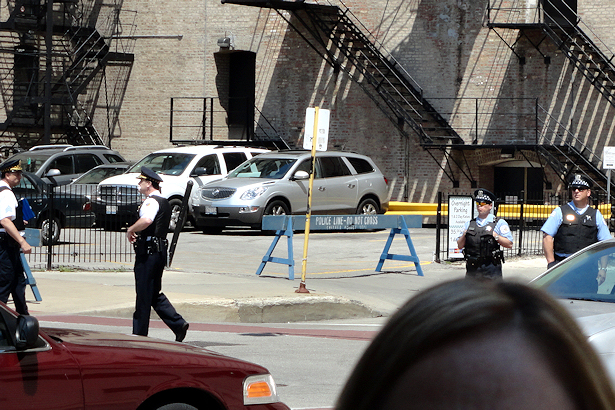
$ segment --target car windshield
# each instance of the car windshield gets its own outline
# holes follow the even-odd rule
[[[188,165],[195,156],[194,154],[170,153],[153,153],[148,155],[130,168],[129,172],[140,172],[142,166],[144,166],[158,173],[165,175],[178,175],[182,174]]]
[[[16,159],[21,160],[21,165],[23,170],[28,172],[35,173],[39,170],[46,160],[47,161],[51,155],[39,154],[34,154],[30,152],[24,152],[15,155],[10,159]]]
[[[283,178],[284,176],[297,160],[296,158],[263,158],[259,156],[251,159],[237,168],[228,175],[228,178],[256,178],[279,179]]]
[[[119,168],[103,167],[101,168],[96,168],[89,171],[74,181],[73,184],[98,184],[103,180],[112,176],[118,175],[124,173],[126,169],[124,168]]]
[[[609,240],[597,244],[567,259],[547,273],[531,282],[532,285],[544,290],[558,298],[597,301],[615,303],[615,241]],[[606,280],[597,287],[597,279],[599,268],[606,268]]]

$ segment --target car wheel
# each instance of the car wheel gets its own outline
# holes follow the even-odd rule
[[[379,207],[377,203],[372,199],[367,198],[369,199],[364,199],[359,205],[357,209],[356,214],[377,214],[379,211]]]
[[[191,405],[184,403],[170,403],[156,408],[156,410],[197,410],[199,409]]]
[[[174,199],[169,200],[169,204],[171,208],[171,219],[169,225],[169,232],[174,232],[177,226],[177,224],[179,220],[180,210],[181,210],[182,200],[176,198]]]
[[[287,205],[283,202],[278,200],[272,202],[267,205],[264,211],[264,215],[286,215],[290,213],[290,212]]]
[[[222,232],[223,228],[221,227],[205,227],[201,229],[204,234],[213,234],[211,235],[219,234]]]
[[[55,217],[51,219],[51,243],[54,244],[58,241],[60,234],[61,226],[60,228],[60,223],[59,218]],[[41,240],[43,245],[49,245],[49,219],[43,219],[38,227],[41,231]]]
[[[122,226],[121,225],[119,222],[115,221],[116,222],[111,221],[107,221],[102,224],[102,226],[103,230],[108,231],[120,231]]]

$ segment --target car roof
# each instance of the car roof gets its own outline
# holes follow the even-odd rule
[[[218,151],[227,152],[238,152],[236,151],[244,152],[259,151],[264,153],[270,151],[263,148],[244,146],[231,146],[209,145],[187,145],[185,146],[180,146],[158,150],[153,152],[153,154],[166,153],[177,153],[200,154],[214,152]]]
[[[85,145],[81,146],[63,145],[42,145],[40,146],[35,146],[27,151],[23,151],[17,154],[30,153],[41,153],[46,154],[63,152],[82,151],[93,151],[97,150],[108,151],[115,151],[110,148],[103,145]]]
[[[109,153],[115,154],[121,157],[121,156],[118,152],[106,147],[102,148],[95,148],[91,147],[83,147],[83,150],[79,147],[73,147],[78,149],[67,148],[55,149],[51,148],[23,151],[16,153],[7,159],[15,157],[19,158],[26,157],[49,157],[49,158],[61,156],[65,153],[81,153],[85,152],[92,153],[94,152]]]
[[[289,157],[298,158],[302,157],[311,156],[311,151],[305,150],[284,150],[282,151],[273,151],[269,152],[259,155],[259,157],[271,157],[280,158]],[[348,151],[318,151],[314,154],[318,157],[321,156],[334,156],[339,157],[348,156],[364,158],[369,158],[367,156],[352,152]]]
[[[134,162],[123,162],[119,161],[121,162],[117,162],[101,164],[91,169],[106,168],[127,168],[134,164],[132,163]]]

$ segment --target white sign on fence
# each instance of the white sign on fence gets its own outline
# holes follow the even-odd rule
[[[615,169],[615,147],[605,146],[603,152],[603,169]]]
[[[448,259],[462,259],[463,255],[461,251],[457,246],[457,237],[462,230],[466,222],[473,218],[474,210],[474,202],[471,196],[449,196],[448,201],[448,231],[449,235],[448,242]]]

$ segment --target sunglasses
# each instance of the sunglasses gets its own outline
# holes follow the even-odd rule
[[[588,189],[588,188],[579,187],[576,187],[572,188],[572,192],[573,191],[579,190],[577,191],[582,192]]]
[[[477,202],[477,205],[482,206],[489,205],[492,203],[490,202],[484,202],[480,201],[482,202]]]

